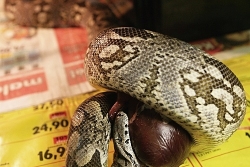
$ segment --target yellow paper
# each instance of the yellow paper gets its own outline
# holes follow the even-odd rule
[[[89,94],[81,95],[70,98],[53,100],[40,105],[34,106],[21,110],[0,114],[0,167],[36,167],[40,166],[53,167],[65,167],[66,147],[67,136],[71,118],[78,105],[85,99],[94,93]]]

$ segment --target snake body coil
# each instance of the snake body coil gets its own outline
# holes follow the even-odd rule
[[[240,82],[229,68],[203,51],[179,40],[150,31],[131,28],[115,28],[106,30],[99,35],[90,45],[86,55],[85,66],[86,70],[86,74],[90,83],[110,89],[124,92],[136,98],[163,115],[171,119],[188,131],[194,140],[193,152],[204,151],[221,143],[227,140],[238,127],[243,119],[245,114],[246,102],[244,91]]]
[[[94,167],[105,166],[107,163],[108,154],[107,149],[108,151],[108,145],[110,138],[111,125],[108,120],[108,112],[114,102],[115,102],[116,98],[115,94],[111,93],[103,93],[83,102],[75,113],[71,124],[71,128],[69,133],[68,146],[68,151],[67,166],[75,166]]]

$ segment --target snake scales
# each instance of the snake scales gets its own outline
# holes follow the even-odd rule
[[[7,0],[6,8],[11,18],[23,25],[49,27],[59,25],[75,24],[73,18],[73,23],[68,18],[72,17],[93,26],[98,28],[89,28],[90,34],[94,37],[96,33],[104,29],[90,44],[86,54],[85,65],[86,76],[91,83],[114,91],[99,94],[88,99],[79,106],[72,119],[68,142],[68,149],[67,166],[107,166],[108,144],[111,137],[114,141],[116,151],[113,166],[152,166],[143,162],[135,151],[131,142],[130,124],[136,119],[130,116],[127,105],[135,105],[136,115],[150,110],[159,113],[164,122],[170,119],[186,130],[192,139],[191,152],[204,151],[226,141],[238,127],[244,118],[246,103],[244,90],[240,82],[230,69],[222,63],[200,50],[184,42],[155,32],[128,27],[105,29],[116,24],[97,24],[97,20],[92,18],[90,22],[84,8],[95,11],[93,7],[89,7],[85,1],[58,1],[64,12],[60,12],[62,20],[55,19],[56,13],[42,14],[46,8],[38,5],[44,5],[53,8],[53,1],[15,1]],[[25,7],[29,8],[35,5],[39,6],[31,13],[25,12]],[[65,7],[75,9],[70,13],[65,13]],[[17,18],[19,13],[24,14],[21,18]],[[181,161],[172,166],[177,166],[183,162]],[[63,6],[64,2],[69,6]],[[108,16],[103,20],[109,20]],[[22,3],[27,4],[21,7]],[[131,98],[134,100],[126,100]]]

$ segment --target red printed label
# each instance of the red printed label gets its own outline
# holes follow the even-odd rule
[[[54,144],[56,144],[65,143],[67,140],[67,136],[65,135],[66,136],[61,136],[55,137],[53,138]]]
[[[83,28],[69,28],[65,29],[55,29],[55,33],[57,38],[59,47],[62,57],[62,59],[65,65],[66,64],[72,62],[85,59],[84,58],[84,56],[88,46],[88,42],[87,33],[85,29]]]
[[[1,82],[0,80],[0,100],[6,100],[18,97],[29,94],[35,93],[42,92],[47,90],[47,86],[46,82],[45,75],[44,73],[37,73],[39,74],[35,74],[23,77],[23,76],[10,80],[3,81]]]
[[[67,77],[67,78],[69,85],[73,85],[85,82],[86,80],[86,78],[84,74],[84,70],[83,63],[75,65],[74,66],[66,67],[65,70]]]
[[[67,115],[65,111],[61,111],[63,112],[57,112],[50,115],[50,119],[54,119],[63,117],[67,117],[65,116]]]

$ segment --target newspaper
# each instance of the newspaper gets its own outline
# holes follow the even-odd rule
[[[83,62],[86,50],[90,41],[88,41],[87,32],[86,28],[63,28],[45,29],[39,28],[21,27],[11,22],[5,17],[3,7],[5,1],[1,1],[0,4],[0,113],[14,110],[45,102],[49,100],[66,97],[70,97],[79,94],[89,92],[94,90],[86,80],[84,73],[84,67]],[[91,0],[85,3],[103,4],[109,8],[114,13],[114,17],[120,20],[133,8],[133,0],[119,0],[111,1]]]

